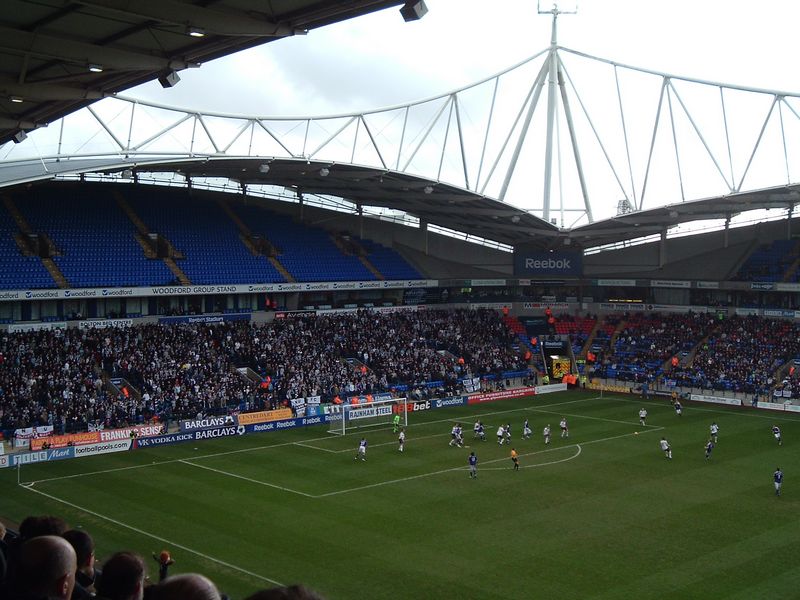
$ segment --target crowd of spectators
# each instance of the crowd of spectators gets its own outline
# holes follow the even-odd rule
[[[150,582],[146,560],[136,553],[125,551],[116,552],[101,564],[95,555],[95,546],[91,535],[83,529],[71,529],[62,518],[50,516],[31,516],[22,521],[17,532],[8,531],[0,522],[0,598],[11,600],[127,600],[228,600],[212,581],[203,575],[194,573],[169,574],[169,566],[175,562],[167,550],[154,557],[158,564],[158,582]],[[301,585],[264,589],[251,595],[245,600],[323,600],[319,594]]]
[[[703,313],[688,313],[682,314],[635,313],[626,317],[623,328],[617,336],[611,351],[601,353],[597,372],[621,380],[638,382],[651,381],[673,368],[671,362],[674,358],[678,364],[700,341],[715,324],[713,316]]]
[[[579,355],[595,326],[597,322],[597,317],[590,314],[583,316],[566,313],[558,316],[551,327],[551,333],[562,335],[567,335],[575,356]]]
[[[382,313],[371,311],[274,320],[266,324],[244,323],[145,325],[131,328],[75,329],[5,333],[0,338],[0,430],[51,424],[57,433],[82,431],[91,426],[120,427],[156,420],[167,421],[232,410],[274,408],[295,397],[321,396],[323,400],[392,390],[403,392],[434,382],[445,389],[455,389],[460,379],[477,376],[497,376],[503,372],[524,371],[527,367],[521,353],[512,346],[515,339],[494,310],[431,310]],[[249,366],[259,377],[247,378],[235,369]],[[106,383],[109,378],[126,381],[114,388]]]
[[[773,378],[777,370],[788,361],[800,355],[800,325],[786,320],[768,319],[752,316],[735,316],[716,322],[706,342],[698,349],[691,366],[673,369],[671,375],[678,385],[750,393],[763,393],[773,385]]]
[[[709,313],[690,313],[666,315],[655,314],[609,315],[601,324],[591,349],[594,358],[589,371],[594,376],[638,383],[661,381],[665,384],[750,394],[768,394],[770,389],[779,388],[785,397],[800,398],[800,371],[794,369],[781,380],[774,379],[787,362],[800,357],[800,325],[786,320],[736,315],[722,319]],[[611,340],[620,320],[624,323],[612,346]]]

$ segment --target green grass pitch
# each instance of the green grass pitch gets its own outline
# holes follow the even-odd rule
[[[168,548],[177,562],[172,572],[204,572],[234,599],[272,585],[303,582],[329,598],[590,598],[594,599],[705,598],[723,599],[786,598],[799,594],[800,566],[797,555],[800,531],[800,415],[689,403],[679,418],[666,400],[570,392],[410,414],[405,453],[398,453],[396,435],[385,426],[338,437],[319,427],[142,450],[0,471],[0,515],[18,521],[29,514],[57,514],[94,535],[100,560],[116,550],[130,549],[145,555]],[[513,471],[508,448],[494,441],[498,424],[512,423],[513,445],[520,454],[521,470]],[[703,456],[712,420],[721,426],[719,441],[709,462]],[[448,447],[450,427],[460,421],[469,449]],[[786,472],[782,497],[774,497],[772,473],[778,465]],[[361,434],[369,440],[367,462],[353,460]],[[478,417],[486,424],[487,442],[473,440],[472,425]],[[477,481],[468,477],[467,456],[474,449],[479,459]],[[675,458],[667,461],[657,444],[663,435],[670,441]],[[782,427],[784,444],[779,448],[769,430],[774,421]],[[558,425],[561,415],[568,419],[571,437],[561,440]],[[533,424],[533,439],[520,440],[525,417]],[[540,433],[548,422],[553,430],[552,444],[545,446]],[[638,425],[638,409],[644,404],[649,412],[646,428]]]

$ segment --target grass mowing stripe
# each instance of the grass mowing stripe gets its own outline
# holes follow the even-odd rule
[[[453,471],[465,471],[469,467],[461,466],[446,469],[404,477],[397,479],[392,479],[388,481],[383,481],[344,490],[339,490],[315,496],[313,498],[328,498],[331,496],[336,496],[387,485],[420,479],[424,477],[430,477]],[[545,450],[537,450],[533,452],[527,452],[519,456],[533,456],[537,454],[541,454],[578,446],[580,444],[571,444],[568,446],[560,446],[557,448],[549,448]],[[623,434],[580,443],[585,444],[596,444],[600,442],[606,442],[629,436],[636,435],[635,433],[623,433]],[[482,463],[487,465],[503,461],[508,460],[508,456],[487,461]],[[658,431],[655,428],[651,431]],[[558,462],[566,462],[564,461],[555,461]]]
[[[191,460],[219,457],[293,445],[306,445],[311,442],[335,439],[330,434],[303,440],[263,445],[191,457]],[[35,480],[27,483],[42,483],[82,477],[128,470],[147,468],[155,466],[182,462],[185,458],[156,461],[152,463],[113,468]],[[475,418],[529,410],[529,406],[519,408],[476,414]],[[598,397],[566,401],[543,406],[539,408],[545,408],[599,399]],[[426,421],[421,421],[416,425],[426,425],[438,423],[448,423],[458,420],[456,417],[436,420]],[[323,451],[336,452],[340,451],[325,450],[321,448],[309,445],[308,447]],[[344,437],[352,435],[362,435],[361,430],[356,433],[347,433]],[[386,427],[379,430],[387,430],[391,427]]]
[[[179,462],[183,464],[206,470],[227,476],[243,480],[255,484],[264,486],[299,495],[310,498],[314,498],[315,496],[290,488],[254,479],[248,477],[199,464],[197,464],[185,459],[181,459]]]
[[[520,469],[535,468],[566,462],[570,461],[578,457],[582,453],[582,449],[580,444],[576,444],[577,452],[571,456],[567,458],[549,462],[543,463],[536,463],[538,464],[520,466]],[[502,468],[498,467],[491,467],[487,468],[482,468],[481,471],[486,471],[503,470],[505,471],[510,470],[506,467]],[[526,454],[520,456],[527,456]],[[494,461],[487,461],[490,462],[496,462]]]
[[[467,466],[459,466],[432,472],[371,484],[363,486],[330,492],[315,496],[315,498],[324,498],[387,485],[409,481],[460,470],[468,470]],[[580,444],[573,444],[571,445],[563,446],[537,451],[520,454],[521,457],[527,456],[531,456],[578,446]],[[627,433],[620,435],[582,442],[580,443],[584,445],[614,440],[635,435],[635,433]],[[483,462],[483,464],[491,464],[509,460],[508,457],[504,457]],[[649,430],[656,431],[661,428]]]
[[[797,422],[800,417],[800,412],[796,418],[787,416],[790,413],[784,412],[784,417],[778,416],[773,410],[770,415],[758,414],[757,408],[751,411],[739,412],[742,408],[750,408],[745,405],[737,406],[730,406],[730,410],[723,410],[700,407],[701,402],[689,400],[691,412],[706,412],[715,414],[734,415],[770,420],[774,420],[790,422]],[[596,397],[596,399],[617,401],[622,402],[637,404],[644,402],[650,404],[655,404],[674,411],[673,407],[662,402],[658,402],[654,399],[644,400],[646,399],[633,400],[616,396]],[[684,411],[687,405],[683,404]]]
[[[337,451],[324,448],[305,443],[301,442],[295,442],[294,445],[303,447],[320,451],[331,453],[336,453],[341,451]]]
[[[31,486],[19,486],[29,491],[38,494],[82,512],[96,517],[132,531],[136,533],[164,543],[225,567],[276,586],[283,586],[284,584],[270,578],[263,576],[216,558],[173,541],[135,527],[115,519],[83,507],[37,489]]]
[[[572,418],[596,420],[635,426],[641,424],[633,421],[625,421],[600,417],[596,417],[552,411],[540,410],[542,409],[529,408],[530,411],[539,413],[560,415],[564,416],[568,416]],[[644,427],[654,427],[652,426],[644,425]]]
[[[376,483],[314,495],[269,483],[219,469],[209,467],[184,460],[179,460],[184,464],[211,471],[226,476],[246,481],[257,485],[261,485],[300,495],[305,497],[317,499],[388,485],[394,484],[461,470],[467,470],[465,466],[452,467],[444,469]],[[548,464],[557,464],[577,457],[581,453],[580,444],[576,444],[557,447],[526,453],[521,453],[519,457],[531,456],[565,449],[574,447],[578,448],[578,452],[568,459],[534,466],[544,466]],[[628,433],[582,442],[585,445],[613,440],[636,435],[636,433]],[[507,456],[487,461],[482,464],[491,464],[508,460]],[[654,427],[648,431],[657,431],[664,428],[660,427]]]

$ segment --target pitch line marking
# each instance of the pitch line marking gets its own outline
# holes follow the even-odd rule
[[[342,451],[339,451],[328,449],[302,442],[295,442],[294,445],[303,447],[320,451],[331,453],[336,453]],[[329,438],[324,438],[327,439]]]
[[[70,502],[29,486],[20,486],[34,493],[38,494],[87,514],[91,515],[132,531],[139,534],[164,543],[169,546],[175,547],[227,568],[266,582],[275,586],[283,586],[285,585],[275,580],[255,573],[227,562],[221,560],[186,546],[138,528],[113,518],[91,510]]]
[[[715,414],[732,415],[736,415],[744,417],[757,418],[775,421],[798,422],[797,418],[785,417],[777,416],[774,411],[769,415],[746,412],[739,412],[730,409],[752,408],[743,404],[740,406],[729,405],[729,410],[717,410],[709,408],[703,408],[697,404],[704,404],[690,399],[687,401],[693,403],[690,408],[690,412],[706,412]],[[610,400],[635,404],[640,402],[629,399],[616,396],[606,396],[604,397],[597,397],[597,399],[606,400]],[[640,400],[647,402],[651,405],[655,404],[657,408],[664,408],[674,412],[674,408],[670,405],[664,405],[657,402],[653,399],[646,400],[648,401]],[[783,415],[791,414],[784,412]]]
[[[571,461],[576,458],[583,452],[580,444],[576,444],[577,452],[568,458],[542,463],[521,466],[520,469],[535,468]],[[488,468],[482,468],[481,471],[505,471],[509,470],[508,468],[494,467],[490,467]],[[495,461],[487,461],[487,464],[494,462]],[[508,458],[503,460],[509,460]]]
[[[240,479],[255,484],[265,486],[310,498],[314,498],[315,496],[286,487],[250,478],[242,475],[191,462],[185,459],[180,461],[183,464],[210,471],[230,477]]]
[[[148,464],[143,464],[112,468],[36,480],[28,483],[42,483],[117,472],[145,468],[161,465],[180,463],[188,458],[180,458],[153,462]],[[291,441],[239,449],[189,457],[188,460],[195,460],[218,457],[282,447],[332,439],[329,435],[298,441]],[[499,411],[495,411],[474,415],[475,418],[529,410],[529,406]],[[597,398],[585,398],[546,405],[538,408],[545,408],[593,400]],[[418,426],[456,421],[457,419],[449,418],[422,422]],[[389,430],[388,426],[382,430]]]
[[[423,478],[455,471],[463,471],[469,468],[465,466],[459,466],[432,472],[371,484],[363,486],[330,492],[314,496],[316,498],[323,498],[392,484]],[[599,443],[636,435],[635,433],[628,433],[580,443],[586,445],[595,443]],[[567,448],[578,446],[580,444],[574,444],[521,454],[519,456],[530,456],[560,450]],[[487,461],[482,464],[489,464],[509,460],[508,457]],[[643,432],[654,432],[663,429],[663,426]]]
[[[552,411],[548,411],[530,408],[531,412],[538,412],[548,414],[553,414],[566,416],[570,416],[571,418],[596,420],[608,422],[617,423],[628,425],[636,425],[639,424],[631,421],[625,421],[600,417],[596,417]],[[652,425],[645,425],[642,427],[656,427]]]

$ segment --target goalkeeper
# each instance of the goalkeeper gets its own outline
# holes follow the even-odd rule
[[[395,414],[393,418],[393,433],[397,433],[400,426],[401,419],[399,414]]]

